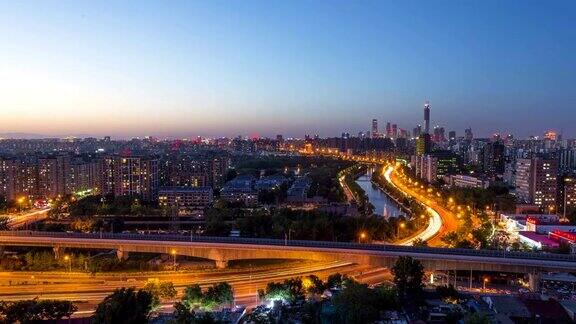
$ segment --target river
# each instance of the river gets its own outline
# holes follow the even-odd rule
[[[372,172],[375,170],[372,168],[368,168],[366,174],[359,177],[356,182],[365,192],[370,202],[374,207],[374,212],[375,214],[387,217],[396,217],[399,215],[404,215],[405,213],[400,210],[397,206],[395,202],[389,198],[386,194],[375,185],[371,182]]]

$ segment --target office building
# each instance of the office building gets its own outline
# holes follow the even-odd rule
[[[479,161],[481,165],[484,172],[490,175],[503,175],[505,172],[505,147],[501,140],[496,140],[498,141],[488,143],[481,149],[479,157]]]
[[[467,128],[466,130],[465,128],[465,135],[464,137],[466,141],[472,141],[473,139],[473,133],[471,128]]]
[[[424,121],[425,125],[424,132],[427,134],[431,133],[430,132],[430,105],[428,101],[427,100],[424,106]]]
[[[379,137],[378,128],[378,123],[377,119],[372,119],[372,124],[371,137],[373,138],[377,138]]]

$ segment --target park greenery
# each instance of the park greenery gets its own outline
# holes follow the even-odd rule
[[[99,272],[140,271],[155,271],[162,270],[160,266],[150,263],[151,255],[132,253],[129,259],[120,260],[114,253],[103,253],[92,256],[82,253],[71,252],[56,258],[52,250],[41,249],[40,248],[30,250],[23,254],[15,255],[5,255],[0,258],[0,270],[7,271],[63,271],[86,272],[94,273]]]
[[[382,310],[398,310],[400,306],[395,288],[384,286],[370,288],[365,284],[360,283],[349,277],[339,274],[333,274],[324,281],[313,275],[300,278],[287,279],[282,282],[271,282],[263,289],[258,292],[262,302],[274,305],[275,308],[281,308],[280,312],[272,312],[265,318],[262,314],[254,313],[248,316],[248,320],[260,323],[289,322],[295,318],[304,322],[315,323],[319,322],[342,323],[369,323],[378,319]],[[334,309],[326,315],[325,309]],[[278,318],[270,318],[276,314]],[[333,296],[330,298],[322,298],[326,296]]]
[[[424,277],[424,268],[420,261],[408,256],[400,256],[395,263],[391,270],[394,277],[394,281],[400,300],[405,301],[409,300],[413,301],[417,301],[421,298],[424,285],[423,283]]]
[[[366,234],[362,242],[379,241],[392,241],[400,237],[404,237],[423,225],[427,221],[419,218],[409,220],[402,216],[395,218],[386,219],[376,215],[353,217],[314,210],[309,210],[282,208],[272,208],[268,210],[218,209],[209,210],[206,214],[206,224],[203,234],[213,236],[227,236],[232,229],[240,230],[242,237],[254,237],[284,239],[289,232],[291,239],[308,240],[353,242],[358,240],[361,233]],[[405,224],[404,228],[400,227],[401,222]]]
[[[76,305],[70,301],[54,300],[44,300],[33,299],[29,300],[23,300],[11,302],[0,302],[0,317],[2,323],[21,323],[23,324],[34,323],[42,321],[57,321],[63,318],[69,318],[78,309]]]
[[[369,323],[379,319],[382,310],[399,310],[401,305],[412,304],[422,295],[423,280],[423,269],[420,262],[409,257],[400,257],[393,268],[395,286],[379,286],[371,288],[345,275],[332,274],[324,281],[314,275],[287,279],[282,282],[269,282],[265,288],[257,292],[262,303],[274,305],[281,312],[271,312],[267,315],[255,312],[247,316],[246,321],[260,323],[290,322],[293,318],[308,323],[317,323],[321,320],[333,323]],[[151,315],[159,306],[161,300],[173,300],[177,294],[172,283],[150,280],[142,289],[128,288],[117,289],[99,304],[92,318],[92,323],[147,323]],[[228,283],[221,282],[203,289],[200,285],[194,284],[186,287],[180,300],[175,303],[172,323],[216,323],[210,312],[230,306],[233,302],[233,289]],[[334,310],[326,316],[322,311],[328,308]],[[446,288],[445,295],[452,296],[451,288]]]
[[[209,312],[225,306],[230,306],[233,302],[233,293],[232,288],[227,282],[221,282],[213,285],[204,290],[197,284],[190,285],[185,288],[182,299],[174,304],[174,322],[179,324],[202,323],[211,323],[215,322]]]
[[[82,218],[93,216],[118,215],[136,216],[147,215],[161,215],[161,210],[158,208],[157,203],[144,201],[137,197],[127,196],[101,195],[89,195],[77,200],[74,196],[69,195],[59,199],[55,200],[49,213],[51,219],[59,219],[68,215],[73,217]]]
[[[230,180],[238,175],[251,175],[258,177],[262,174],[265,176],[276,175],[280,174],[292,180],[299,174],[308,176],[312,181],[311,186],[308,192],[308,197],[322,197],[331,202],[341,202],[345,201],[345,195],[338,183],[338,173],[342,170],[352,165],[351,162],[325,157],[303,156],[242,156],[236,158],[233,162],[235,168],[228,173],[227,180]],[[287,190],[287,186],[275,192],[269,191],[264,191],[260,193],[259,199],[260,203],[270,203],[274,201],[282,202]]]
[[[485,189],[481,188],[444,187],[438,188],[439,189],[443,197],[452,197],[456,205],[470,206],[474,209],[479,212],[486,210],[486,208],[493,210],[499,210],[505,212],[514,212],[516,203],[516,200],[514,196],[510,194],[508,188],[503,186],[491,186]]]
[[[152,308],[155,309],[159,307],[161,300],[170,300],[176,298],[177,292],[172,282],[162,281],[155,279],[149,279],[144,286],[142,290],[149,292],[154,297],[153,304]]]
[[[358,207],[358,211],[365,216],[369,216],[373,214],[374,210],[374,206],[370,202],[368,197],[362,188],[358,184],[356,181],[359,177],[365,173],[367,169],[367,165],[363,164],[356,164],[343,170],[338,174],[338,178],[344,177],[345,184],[350,190]]]
[[[10,230],[10,218],[6,216],[0,216],[0,231],[5,231]]]
[[[136,290],[133,288],[121,288],[115,290],[112,294],[108,295],[97,307],[92,318],[92,323],[97,324],[121,323],[130,324],[134,324],[147,323],[151,313],[158,304],[157,297],[150,292],[144,289]]]
[[[27,199],[23,199],[20,197],[17,199],[8,199],[6,196],[0,195],[0,214],[8,214],[17,212],[27,210],[33,207],[31,200]]]

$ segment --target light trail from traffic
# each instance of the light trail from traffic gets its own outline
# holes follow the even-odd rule
[[[412,195],[408,193],[402,188],[394,183],[392,179],[392,174],[394,170],[394,166],[388,166],[384,172],[384,176],[387,182],[389,183],[399,190],[405,193],[406,195],[411,196],[418,200],[424,207],[425,205],[427,211],[430,215],[428,226],[413,236],[396,243],[396,244],[408,246],[413,245],[414,241],[419,240],[428,241],[438,236],[441,231],[443,227],[443,219],[440,214],[427,203],[424,199],[420,199],[419,195]]]
[[[45,209],[36,210],[22,214],[13,214],[1,215],[9,218],[9,225],[13,228],[18,228],[23,227],[27,225],[48,218],[48,212],[51,208],[43,208]]]
[[[148,279],[152,278],[173,283],[178,291],[178,296],[182,296],[183,288],[192,284],[199,284],[204,288],[219,282],[227,282],[233,287],[235,304],[251,307],[261,304],[258,298],[258,289],[264,289],[269,282],[278,282],[286,279],[314,274],[323,279],[327,278],[330,274],[339,273],[348,275],[363,283],[375,284],[390,280],[390,272],[385,268],[377,268],[341,262],[305,262],[296,265],[292,264],[281,267],[269,268],[255,267],[214,271],[192,271],[185,273],[164,272],[152,273],[142,273],[102,274],[92,275],[85,273],[61,273],[21,272],[0,272],[0,299],[7,301],[25,300],[34,298],[68,300],[78,302],[79,310],[74,316],[84,316],[92,313],[97,304],[101,301],[115,289],[123,287],[131,287],[142,288]],[[166,301],[163,306],[163,311],[171,311],[173,301]]]

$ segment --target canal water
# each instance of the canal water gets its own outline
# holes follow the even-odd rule
[[[396,217],[400,215],[406,215],[397,206],[395,202],[389,198],[386,194],[375,185],[371,182],[372,172],[374,172],[374,168],[368,168],[367,172],[356,180],[356,183],[363,189],[367,196],[370,202],[374,207],[374,213],[381,216],[388,218],[389,217]]]

